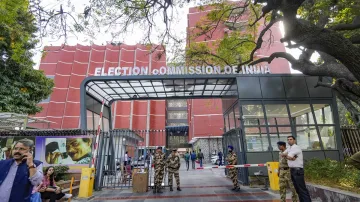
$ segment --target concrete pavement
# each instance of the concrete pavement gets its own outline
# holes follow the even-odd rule
[[[101,191],[94,193],[94,197],[90,202],[120,201],[143,202],[167,201],[178,202],[217,202],[224,201],[229,202],[233,201],[248,202],[260,201],[271,202],[280,202],[278,194],[274,194],[269,191],[263,191],[258,188],[251,188],[242,186],[240,191],[231,191],[232,183],[230,179],[226,178],[223,169],[203,170],[191,170],[187,171],[185,167],[185,162],[183,162],[180,171],[180,180],[182,191],[177,191],[175,188],[173,192],[170,192],[168,187],[164,189],[162,194],[153,194],[152,190],[150,190],[146,193],[132,193],[132,189],[104,189]],[[289,195],[287,199],[291,199]],[[175,178],[173,183],[175,185]]]

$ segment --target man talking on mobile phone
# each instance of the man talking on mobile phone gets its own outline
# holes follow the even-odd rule
[[[43,176],[42,167],[42,162],[33,159],[32,150],[33,152],[34,143],[32,140],[26,139],[21,140],[17,141],[12,149],[12,158],[5,160],[0,160],[0,202],[30,202],[31,192],[32,194],[33,187],[38,185],[42,182]]]

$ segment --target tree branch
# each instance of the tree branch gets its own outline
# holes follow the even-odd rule
[[[292,64],[292,68],[301,72],[306,75],[319,76],[324,76],[336,78],[343,78],[347,79],[351,81],[357,81],[353,74],[343,65],[339,63],[325,63],[321,65],[316,65],[311,62],[307,60],[303,59],[296,60],[293,56],[288,53],[284,52],[276,52],[267,57],[261,58],[257,60],[250,63],[250,65],[254,65],[263,62],[271,63],[275,58],[283,58],[287,60]]]
[[[329,29],[331,29],[335,31],[339,31],[352,30],[359,29],[360,27],[360,21],[359,23],[360,16],[356,16],[358,17],[355,17],[352,24],[339,24],[334,26]]]

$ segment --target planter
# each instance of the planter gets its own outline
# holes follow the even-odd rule
[[[324,186],[320,185],[316,185],[308,183],[307,182],[307,187],[311,197],[314,201],[325,202],[351,202],[360,201],[360,195],[355,193],[350,192],[334,188]]]

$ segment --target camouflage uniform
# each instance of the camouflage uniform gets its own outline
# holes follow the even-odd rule
[[[283,152],[280,151],[279,154],[279,178],[280,192],[281,202],[286,202],[286,197],[287,187],[289,186],[292,192],[292,200],[293,202],[297,202],[298,200],[298,196],[295,189],[291,179],[290,169],[289,168],[286,157],[282,157]]]
[[[165,154],[161,152],[156,152],[154,156],[154,168],[155,172],[154,179],[154,185],[155,191],[154,191],[155,193],[156,189],[158,190],[161,188],[162,182],[164,176],[165,158]]]
[[[228,170],[228,174],[232,181],[233,181],[234,189],[239,189],[240,187],[238,183],[238,176],[237,178],[238,173],[238,169],[236,168],[229,168]],[[236,152],[232,152],[227,155],[226,160],[228,163],[228,165],[237,165],[237,157],[235,153]]]
[[[170,154],[167,160],[168,174],[168,183],[170,188],[172,188],[173,184],[173,174],[175,177],[176,182],[178,189],[180,186],[179,172],[180,164],[180,157],[178,155],[172,156],[174,155]]]

